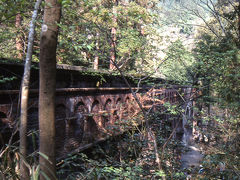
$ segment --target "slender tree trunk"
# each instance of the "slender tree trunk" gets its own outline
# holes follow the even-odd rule
[[[27,130],[27,120],[28,100],[29,91],[30,71],[32,56],[33,46],[35,27],[35,21],[37,17],[37,13],[39,8],[42,1],[43,0],[38,0],[35,5],[31,23],[30,24],[30,28],[28,40],[28,45],[27,54],[25,62],[23,80],[22,78],[21,93],[21,105],[20,124],[20,153],[22,156],[20,160],[20,169],[21,179],[25,180],[29,179],[29,171],[24,162],[25,159],[26,161],[27,149],[27,144],[26,140]]]
[[[98,53],[99,49],[99,32],[97,32],[96,37],[96,49],[97,53],[94,60],[94,69],[97,70],[99,65],[99,57]]]
[[[23,57],[23,45],[21,39],[21,34],[18,32],[16,36],[16,46],[17,54],[17,58],[22,59]],[[21,27],[22,19],[22,18],[20,13],[16,15],[15,26],[18,31]]]
[[[114,63],[116,60],[115,54],[116,46],[116,27],[115,27],[117,22],[117,18],[116,16],[117,12],[116,5],[116,0],[113,0],[113,16],[112,18],[113,22],[113,26],[111,30],[111,51],[110,64],[109,68],[110,70],[114,70],[115,68]]]
[[[237,11],[238,9],[237,15],[238,13],[238,36],[239,36],[238,40],[238,42],[239,40],[238,45],[240,49],[240,3],[239,1],[238,7]]]
[[[43,21],[41,37],[40,46],[40,78],[39,101],[39,119],[40,141],[40,152],[39,163],[41,168],[41,172],[40,178],[41,180],[45,179],[43,174],[46,174],[51,180],[56,179],[55,158],[55,100],[56,78],[56,53],[58,32],[58,28],[57,23],[61,22],[60,21],[61,13],[61,6],[58,0],[45,0],[44,16]],[[48,158],[43,157],[47,156]]]

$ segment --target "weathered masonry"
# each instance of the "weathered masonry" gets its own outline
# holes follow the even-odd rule
[[[65,65],[57,65],[57,72],[56,107],[56,149],[58,157],[65,155],[68,152],[83,148],[90,146],[94,142],[100,141],[110,136],[120,134],[134,124],[138,125],[139,121],[138,115],[140,111],[136,102],[125,83],[119,75],[112,75],[108,73],[101,73],[93,71],[89,71],[77,67]],[[0,65],[0,76],[3,81],[0,85],[0,145],[2,146],[11,135],[15,127],[17,127],[19,119],[19,92],[23,70],[23,65],[17,64],[2,63]],[[134,90],[138,92],[137,94],[140,100],[146,109],[152,108],[154,110],[162,111],[164,107],[160,106],[165,102],[175,103],[182,101],[182,97],[190,97],[192,93],[192,89],[188,87],[173,86],[168,88],[159,86],[157,89],[150,89],[146,83],[137,88],[137,84],[133,78],[127,77],[127,78]],[[32,137],[36,137],[37,142],[38,120],[38,67],[32,67],[31,74],[31,85],[28,114],[29,149],[32,151],[38,147],[32,143]],[[151,80],[162,84],[165,80],[157,79],[151,79]]]

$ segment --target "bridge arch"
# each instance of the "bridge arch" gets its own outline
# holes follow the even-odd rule
[[[63,154],[65,141],[66,135],[66,118],[67,110],[66,106],[62,103],[56,105],[56,116],[55,120],[56,136],[56,154],[57,156],[61,155],[62,152]]]
[[[87,118],[86,119],[84,125],[84,135],[83,140],[87,142],[91,142],[98,138],[96,137],[99,136],[99,128],[100,130],[102,126],[101,117],[99,114],[100,109],[101,111],[101,106],[99,101],[96,99],[92,99],[93,102],[92,103],[90,106],[90,113],[92,113],[85,117]]]
[[[0,111],[0,119],[4,118],[8,118],[7,117],[6,113]]]
[[[112,100],[109,98],[105,101],[104,105],[104,109],[106,112],[106,114],[104,116],[104,123],[107,127],[107,124],[111,124],[111,119],[112,121],[111,116],[111,112],[113,104]]]
[[[76,115],[77,113],[81,113],[82,116],[86,116],[88,114],[86,113],[90,113],[88,111],[88,107],[87,107],[86,103],[84,103],[81,99],[75,106],[74,114]]]
[[[70,151],[78,147],[82,141],[83,135],[83,128],[84,122],[82,114],[83,110],[84,103],[80,101],[75,106],[75,104],[77,100],[75,98],[75,103],[70,106],[69,114],[66,112],[65,124],[66,128],[65,133],[65,145],[64,150],[69,151]],[[70,103],[73,103],[73,99],[71,100],[72,102]],[[67,111],[67,107],[65,110]],[[69,115],[71,117],[68,117]],[[68,116],[66,115],[68,114]]]
[[[3,112],[0,111],[0,127],[2,127],[5,125],[5,121],[7,118],[7,114]],[[3,128],[0,129],[1,130]]]
[[[100,112],[102,108],[100,102],[96,99],[95,99],[92,104],[91,109],[91,113],[93,114],[93,118],[95,122],[98,126],[99,128],[103,128],[104,126],[103,121],[102,123],[102,118],[99,112]]]
[[[130,97],[128,96],[126,96],[123,103],[123,111],[122,116],[124,119],[128,117],[129,111],[130,101]]]
[[[116,108],[120,108],[122,102],[122,98],[121,97],[117,97],[116,100]]]
[[[1,148],[3,147],[5,143],[5,139],[3,138],[7,135],[5,133],[6,133],[5,131],[10,128],[8,126],[4,121],[4,119],[8,118],[7,117],[6,113],[0,111],[0,131],[1,129],[0,134],[0,148]],[[9,138],[10,136],[10,134],[8,134]],[[5,134],[4,136],[2,135]]]
[[[39,146],[39,129],[38,112],[38,108],[34,107],[30,107],[32,108],[28,109],[28,114],[27,131],[27,147],[28,153],[32,153],[37,150],[38,150]]]
[[[128,109],[131,116],[135,114],[133,113],[135,113],[137,108],[138,108],[136,104],[136,101],[134,97],[131,97],[129,103]]]
[[[114,122],[119,122],[120,121],[122,117],[122,112],[123,108],[122,105],[123,107],[122,98],[121,97],[117,97],[116,103],[115,104],[115,108],[113,113],[113,117],[114,121],[113,119]]]

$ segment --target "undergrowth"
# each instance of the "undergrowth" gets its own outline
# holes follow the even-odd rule
[[[164,177],[169,177],[172,179],[185,179],[186,177],[185,173],[180,170],[180,160],[181,146],[180,142],[175,139],[172,139],[164,151],[162,162],[163,170],[159,170],[156,162],[155,161],[156,157],[150,141],[145,137],[146,129],[140,127],[141,131],[134,129],[120,136],[114,137],[85,151],[66,158],[58,163],[58,173],[59,179],[67,179],[71,180],[78,179],[107,179],[129,179],[133,180],[138,179],[160,179]],[[165,143],[172,130],[172,129],[166,121],[160,117],[155,116],[154,120],[151,124],[151,128],[157,139],[158,149],[160,155],[161,153],[163,144]]]
[[[168,179],[183,180],[187,178],[196,179],[240,179],[240,162],[239,158],[240,154],[239,123],[228,117],[228,120],[213,116],[202,114],[201,117],[203,124],[198,130],[202,137],[198,141],[204,156],[201,167],[190,167],[187,169],[181,169],[181,155],[185,149],[182,145],[181,138],[173,137],[168,143],[164,150],[163,147],[172,132],[171,119],[177,116],[169,116],[166,121],[166,114],[158,115],[156,114],[151,117],[153,119],[150,124],[151,130],[156,137],[158,148],[158,152],[161,156],[162,169],[159,169],[156,160],[156,155],[153,148],[151,139],[146,136],[147,130],[144,126],[132,129],[119,136],[112,137],[104,142],[100,143],[85,151],[68,156],[57,163],[57,176],[59,180],[78,180],[83,179],[90,180],[94,179],[99,180],[106,180],[110,179],[121,180]],[[1,149],[0,156],[0,179],[6,180],[19,179],[19,162],[20,156],[18,152],[18,147],[13,145],[8,145]],[[32,180],[37,180],[40,172],[37,157],[35,152],[28,160]]]

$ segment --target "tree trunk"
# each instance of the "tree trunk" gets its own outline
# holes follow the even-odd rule
[[[97,70],[99,65],[99,54],[98,56],[99,52],[98,53],[99,49],[99,32],[97,32],[96,37],[96,48],[97,54],[95,56],[94,62],[93,66],[95,70]]]
[[[115,54],[116,48],[116,27],[115,27],[117,22],[117,18],[116,16],[117,12],[116,5],[116,0],[113,0],[113,16],[112,18],[113,22],[113,26],[111,30],[111,51],[110,64],[109,69],[112,70],[116,69],[114,65],[114,63],[116,60],[116,52]]]
[[[17,54],[17,58],[22,59],[23,57],[23,46],[21,38],[21,33],[19,32],[17,32],[16,39],[16,46]],[[16,29],[19,30],[21,28],[22,18],[20,13],[16,15],[15,24]]]
[[[21,105],[20,124],[20,153],[22,156],[20,160],[20,169],[21,179],[25,180],[29,179],[29,171],[24,162],[26,160],[27,150],[27,144],[26,140],[27,130],[27,120],[28,100],[29,89],[30,73],[31,64],[32,56],[33,46],[35,27],[35,21],[37,17],[37,13],[39,8],[42,1],[43,0],[38,0],[35,5],[31,23],[30,22],[30,27],[28,41],[28,46],[26,59],[24,69],[24,73],[22,81],[21,90]]]
[[[238,41],[239,49],[240,47],[239,43],[240,45],[240,3],[239,1],[238,7],[237,11],[238,9],[237,15],[238,13],[238,37],[239,35]]]
[[[44,174],[48,176],[50,180],[56,179],[55,156],[55,100],[56,78],[56,53],[58,32],[58,28],[57,23],[61,22],[60,21],[61,13],[61,6],[58,0],[45,0],[44,16],[43,21],[41,38],[40,45],[40,77],[39,100],[39,119],[40,141],[40,153],[39,162],[41,170],[40,178],[41,180],[45,179]]]

